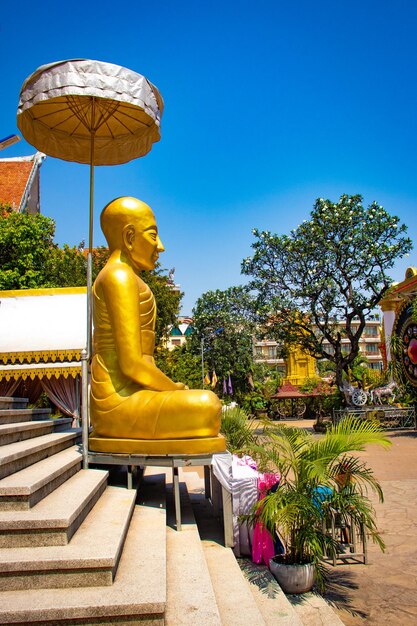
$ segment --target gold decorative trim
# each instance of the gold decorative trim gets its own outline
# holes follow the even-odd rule
[[[6,380],[8,381],[12,379],[16,380],[20,378],[25,380],[29,377],[32,381],[37,377],[41,379],[45,377],[49,379],[53,377],[58,378],[62,376],[67,379],[70,376],[74,378],[79,375],[81,375],[81,366],[71,367],[72,368],[64,367],[57,367],[51,368],[45,367],[33,369],[20,369],[0,370],[0,380]]]
[[[397,337],[401,329],[398,328],[399,319],[406,308],[412,304],[412,300],[410,297],[410,299],[402,301],[398,307],[393,325],[392,332],[392,334],[396,333]]]
[[[33,289],[11,290],[0,291],[0,298],[8,298],[36,296],[70,295],[87,294],[87,287],[66,287],[64,288],[53,288]]]
[[[37,363],[42,362],[46,363],[50,361],[54,362],[59,361],[63,362],[66,361],[79,361],[81,357],[81,349],[77,348],[64,350],[31,351],[23,352],[10,352],[0,353],[0,362],[6,364],[10,363],[12,364],[17,363]]]

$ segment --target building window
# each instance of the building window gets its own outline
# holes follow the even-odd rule
[[[379,348],[378,344],[374,343],[370,343],[372,344],[366,344],[366,352],[369,353],[375,354],[379,352]]]
[[[376,362],[372,362],[368,364],[369,369],[378,370],[382,371],[383,367],[383,366],[382,362],[378,361]]]
[[[275,346],[268,346],[268,358],[271,359],[276,359],[277,357],[277,347]]]

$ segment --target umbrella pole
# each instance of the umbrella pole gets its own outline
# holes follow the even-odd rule
[[[89,213],[89,243],[87,259],[87,348],[86,352],[82,357],[82,436],[83,458],[83,468],[88,470],[88,447],[89,425],[89,397],[88,368],[91,360],[92,352],[92,259],[93,237],[94,189],[94,146],[95,132],[92,128],[91,132],[90,165],[90,190]],[[92,108],[92,127],[94,123],[94,99],[93,97]]]

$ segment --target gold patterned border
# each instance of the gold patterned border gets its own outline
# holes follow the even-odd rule
[[[0,380],[6,380],[8,381],[12,379],[16,380],[21,378],[25,381],[28,377],[32,380],[37,377],[41,379],[41,378],[45,377],[49,379],[53,377],[58,378],[62,376],[67,379],[70,376],[74,378],[79,375],[81,375],[81,366],[75,366],[70,368],[66,367],[57,367],[49,368],[48,366],[34,369],[27,368],[29,369],[14,369],[0,370]]]
[[[81,357],[81,349],[77,348],[64,350],[31,351],[23,352],[10,352],[0,353],[0,362],[5,364],[12,363],[10,364],[19,363],[36,363],[43,362],[45,363],[50,362],[79,361]]]

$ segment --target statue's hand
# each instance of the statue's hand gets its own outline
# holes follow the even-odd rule
[[[175,385],[178,391],[179,390],[186,390],[188,389],[187,385],[184,384],[180,382],[176,382]]]

